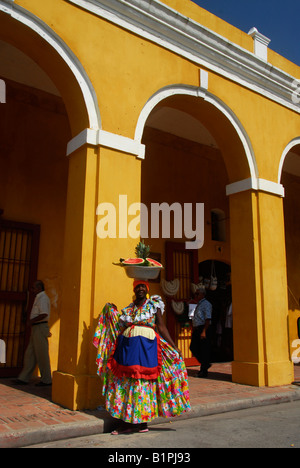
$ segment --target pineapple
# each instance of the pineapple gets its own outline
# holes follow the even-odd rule
[[[137,258],[142,258],[146,260],[147,257],[149,257],[150,251],[150,246],[145,245],[144,241],[142,239],[142,241],[138,243],[135,249],[135,253]]]

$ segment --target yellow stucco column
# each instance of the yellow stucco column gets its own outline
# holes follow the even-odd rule
[[[93,284],[90,292],[92,297],[90,312],[90,320],[88,340],[85,344],[89,351],[88,368],[90,379],[90,389],[89,400],[85,404],[85,408],[92,409],[96,407],[95,402],[100,401],[103,405],[101,385],[102,381],[97,375],[96,359],[97,351],[92,344],[93,337],[98,320],[104,306],[107,302],[114,303],[119,311],[133,301],[133,280],[128,278],[123,268],[112,264],[119,262],[120,258],[135,257],[135,248],[140,239],[140,224],[139,219],[141,195],[141,161],[135,155],[101,146],[100,152],[99,165],[96,183],[96,203],[94,232],[95,232],[93,260]]]
[[[73,410],[94,409],[102,402],[101,379],[97,376],[96,359],[97,352],[92,343],[95,330],[99,316],[106,302],[114,302],[120,310],[132,301],[132,281],[126,275],[123,269],[112,264],[122,257],[134,256],[134,250],[139,238],[133,236],[135,232],[139,234],[138,205],[140,201],[141,179],[141,161],[132,155],[102,147],[94,148],[84,147],[73,153],[70,158],[67,211],[64,256],[63,300],[62,305],[58,368],[54,373],[52,395],[53,401]]]
[[[288,310],[285,247],[283,208],[282,198],[269,193],[249,191],[246,191],[230,195],[231,241],[233,304],[234,361],[233,366],[233,381],[239,383],[260,386],[268,386],[289,385],[293,380],[293,367],[289,356],[288,333]]]
[[[63,292],[58,364],[58,370],[54,372],[53,377],[52,395],[53,401],[71,409],[79,409],[95,407],[94,394],[101,394],[93,389],[101,384],[89,371],[91,306],[93,299],[93,279],[95,232],[96,189],[99,160],[97,152],[94,148],[83,147],[71,155],[69,161],[69,174],[67,208],[65,231],[63,284],[62,288]]]

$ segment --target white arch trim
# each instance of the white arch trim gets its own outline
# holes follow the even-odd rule
[[[248,135],[236,116],[228,106],[215,96],[207,91],[208,84],[207,77],[204,81],[201,77],[201,83],[202,87],[198,88],[197,87],[178,85],[165,87],[154,94],[147,102],[142,110],[137,123],[135,134],[135,142],[141,144],[143,134],[147,119],[155,107],[162,101],[170,96],[179,95],[185,95],[203,99],[210,103],[226,116],[234,128],[243,146],[248,163],[250,172],[250,178],[232,183],[226,187],[226,194],[230,195],[244,191],[251,190],[262,191],[283,197],[284,195],[284,189],[282,184],[259,178],[258,169],[253,149]]]
[[[89,127],[94,130],[97,130],[101,128],[101,120],[97,101],[97,97],[92,85],[82,65],[75,55],[59,36],[45,23],[37,17],[27,10],[16,4],[11,0],[0,0],[0,10],[26,26],[37,33],[41,37],[49,44],[53,47],[70,69],[75,77],[82,92],[89,120]]]
[[[210,103],[226,116],[235,129],[243,145],[249,166],[251,179],[256,179],[258,176],[258,171],[254,153],[247,135],[237,118],[229,108],[220,100],[207,91],[205,88],[200,88],[189,86],[177,85],[179,86],[169,86],[160,90],[150,98],[144,107],[141,113],[136,127],[135,140],[141,142],[146,122],[153,109],[162,101],[170,96],[179,95],[193,96],[197,98],[201,98]]]
[[[298,137],[294,139],[287,145],[282,154],[279,166],[278,175],[278,183],[280,183],[282,175],[283,166],[287,155],[292,149],[294,147],[298,145],[300,145],[300,137]]]
[[[143,159],[145,150],[144,146],[129,138],[102,130],[101,120],[96,93],[87,74],[79,60],[68,46],[64,42],[50,27],[37,17],[27,10],[18,5],[14,4],[14,0],[0,0],[0,10],[26,26],[35,32],[53,47],[70,69],[75,77],[81,90],[87,111],[89,122],[89,128],[84,129],[69,142],[67,148],[67,157],[81,147],[88,144],[90,145],[108,147],[113,149],[131,154]]]

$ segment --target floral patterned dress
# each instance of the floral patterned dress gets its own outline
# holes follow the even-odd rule
[[[155,328],[155,316],[158,309],[164,312],[164,305],[159,296],[154,296],[149,299],[139,308],[132,303],[120,312],[111,304],[106,304],[100,315],[93,342],[98,351],[96,363],[98,368],[97,373],[103,377],[103,392],[106,409],[113,417],[129,423],[139,424],[144,422],[148,422],[157,417],[173,417],[190,410],[190,404],[187,374],[184,362],[175,349],[171,346],[160,336],[161,356],[161,367],[157,378],[151,380],[142,378],[122,377],[115,375],[108,365],[115,348],[117,337],[129,326],[145,326]]]

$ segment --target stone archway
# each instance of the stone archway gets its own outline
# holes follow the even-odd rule
[[[229,199],[226,195],[226,188],[239,180],[251,180],[254,186],[258,177],[254,154],[245,131],[234,114],[217,98],[196,88],[177,86],[162,90],[149,100],[140,116],[136,131],[135,139],[141,141],[146,147],[145,160],[142,164],[142,202],[149,208],[150,203],[166,203],[170,206],[178,201],[183,207],[185,203],[204,203],[205,244],[197,253],[198,263],[213,258],[231,264],[230,231],[230,214]],[[186,345],[187,331],[171,318],[170,322],[171,332],[185,348],[186,363],[192,360]],[[211,212],[216,211],[224,213],[222,240],[216,239],[211,228]],[[154,239],[150,237],[148,242],[156,252],[160,253],[164,262],[168,261],[165,257],[165,243],[167,239]],[[190,291],[188,286],[180,300],[188,300]],[[171,231],[171,241],[183,242],[188,239],[175,239]],[[187,271],[183,272],[178,275],[185,276]],[[167,314],[172,315],[170,306]],[[190,267],[184,265],[185,270]]]
[[[52,81],[63,98],[68,114],[72,131],[72,136],[74,137],[87,128],[98,130],[101,128],[101,119],[96,94],[89,78],[79,60],[68,46],[49,26],[33,14],[16,4],[9,6],[0,2],[1,29],[0,34],[0,38],[18,48],[24,53],[35,60]]]
[[[78,375],[77,352],[78,327],[82,325],[80,318],[81,306],[85,311],[90,310],[90,304],[83,305],[80,294],[82,269],[85,262],[85,278],[89,277],[86,272],[93,267],[92,260],[86,257],[82,262],[82,252],[83,232],[93,240],[95,234],[93,226],[88,231],[85,221],[86,211],[95,212],[96,206],[86,206],[86,174],[96,174],[96,170],[89,171],[88,166],[96,161],[89,156],[94,152],[88,149],[82,135],[87,129],[96,133],[100,129],[101,121],[95,92],[84,69],[71,50],[52,29],[29,12],[15,4],[9,8],[0,1],[1,30],[0,39],[10,47],[16,48],[23,56],[39,64],[39,72],[53,84],[52,92],[50,88],[36,91],[32,80],[27,83],[20,83],[24,97],[24,87],[33,87],[31,102],[28,96],[29,103],[43,103],[48,120],[35,117],[36,129],[29,117],[24,124],[33,130],[27,140],[27,155],[29,164],[34,160],[30,157],[30,147],[36,156],[33,166],[35,178],[39,180],[39,185],[49,196],[39,200],[36,182],[24,179],[23,189],[26,194],[31,193],[31,199],[44,208],[41,231],[45,246],[39,268],[39,274],[47,276],[52,282],[55,277],[60,289],[52,292],[53,311],[57,306],[60,325],[60,332],[57,327],[52,337],[57,345],[52,353],[53,370],[60,369],[54,375],[52,391],[53,400],[70,408],[74,407],[74,388],[78,386],[72,381],[74,374]],[[55,219],[57,209],[63,211],[59,225],[61,234],[56,242],[60,250],[59,254],[51,255],[53,240],[47,230],[46,222],[50,223]],[[21,219],[39,223],[41,213],[27,205],[27,210],[23,210]],[[76,154],[66,158],[67,146],[71,140],[67,154],[72,153],[74,139],[79,136],[80,145],[76,146]],[[14,78],[8,79],[7,106],[14,86]],[[69,391],[65,393],[65,382],[61,384],[60,377],[66,375],[71,384]],[[7,216],[21,218],[11,205],[6,211]],[[56,271],[48,274],[56,258],[59,265],[59,275]],[[59,193],[58,184],[63,190],[63,202],[55,200]],[[60,119],[49,119],[49,115],[53,110],[59,113]],[[43,175],[40,161],[46,158],[48,162]],[[88,407],[84,396],[75,406]],[[22,156],[25,170],[30,171],[30,164],[26,165],[26,157]],[[70,346],[67,352],[63,349],[67,342]],[[64,177],[58,166],[64,166]],[[90,341],[83,344],[90,349]],[[58,222],[54,221],[51,233]],[[84,381],[88,378],[84,369]],[[87,186],[94,187],[94,181]],[[22,130],[20,125],[15,131]],[[87,200],[95,200],[89,196]],[[52,97],[53,89],[56,96]],[[72,340],[73,333],[76,338]]]
[[[289,336],[290,352],[292,360],[297,365],[300,361],[300,343],[298,333],[298,322],[300,315],[300,292],[299,285],[300,259],[298,254],[299,250],[300,226],[298,215],[300,207],[299,201],[300,185],[300,138],[295,138],[286,147],[282,155],[279,170],[279,180],[283,185],[285,190],[284,207],[285,236],[287,267],[288,297],[289,314],[288,319]]]
[[[24,328],[25,314],[31,312],[26,306],[26,293],[30,291],[37,274],[44,283],[52,304],[50,323],[52,338],[49,342],[52,366],[55,370],[57,364],[62,294],[62,265],[69,162],[65,153],[66,145],[71,137],[71,133],[68,116],[62,99],[58,90],[52,81],[32,59],[15,46],[1,40],[1,78],[6,82],[6,102],[1,108],[0,143],[0,198],[3,211],[2,221],[18,223],[25,226],[29,224],[38,226],[40,230],[39,242],[32,246],[32,241],[25,237],[13,244],[13,237],[17,231],[11,231],[12,243],[10,248],[4,240],[1,250],[1,263],[0,274],[3,289],[8,292],[14,291],[25,295],[23,305],[18,303],[18,315],[14,311],[13,299],[4,313],[6,317],[6,326],[1,319],[3,333],[8,345],[7,349],[13,354],[18,354],[18,365],[22,364],[24,353],[21,348],[15,346],[11,329],[13,321],[25,337],[30,329]],[[29,256],[31,265],[36,265],[34,276],[25,278],[24,263]],[[9,372],[16,377],[20,371],[15,365],[16,359],[11,359]],[[5,269],[5,257],[9,257],[11,262],[16,262],[16,268],[12,264]],[[2,241],[7,235],[3,222]]]
[[[205,112],[205,109],[214,109],[215,115],[219,115],[220,119],[227,123],[228,127],[239,142],[243,161],[238,161],[241,165],[239,174],[233,172],[229,182],[231,184],[241,180],[250,178],[252,182],[253,187],[257,184],[258,172],[254,152],[248,137],[243,127],[234,114],[227,105],[207,91],[199,88],[183,86],[169,86],[159,91],[148,100],[141,113],[138,120],[135,133],[135,140],[141,142],[143,137],[144,129],[147,124],[148,119],[153,110],[166,105],[176,108],[178,106],[182,112],[186,112],[195,118],[199,118],[198,112]],[[220,120],[211,119],[209,126],[210,128],[210,133],[213,133]],[[201,105],[197,105],[191,110],[191,102],[201,103]],[[227,163],[230,164],[229,158]]]
[[[142,138],[146,148],[144,168],[142,172],[142,200],[145,204],[154,198],[171,203],[171,194],[181,194],[181,201],[200,201],[208,205],[213,198],[219,199],[209,208],[221,210],[228,214],[230,227],[230,248],[225,252],[232,267],[233,324],[235,359],[233,363],[233,381],[260,386],[292,383],[293,374],[289,357],[285,314],[286,308],[284,254],[281,231],[277,229],[277,237],[273,235],[272,239],[276,250],[276,258],[267,240],[277,225],[281,227],[283,187],[279,184],[260,179],[257,168],[254,154],[248,137],[237,117],[228,107],[205,89],[177,86],[163,89],[155,94],[145,106],[140,116],[136,130],[136,141]],[[201,152],[198,145],[202,143],[197,137],[205,135],[200,128],[198,134],[194,138],[174,135],[174,131],[170,130],[171,136],[162,141],[155,142],[147,127],[147,123],[151,124],[150,132],[163,130],[157,123],[156,117],[167,109],[170,113],[179,112],[199,121],[205,128],[212,139],[208,152],[204,144]],[[216,184],[213,179],[203,177],[203,172],[209,175],[207,159],[209,152],[211,157],[214,149],[216,162],[210,166],[215,170]],[[166,153],[169,153],[169,162],[164,172],[165,178],[158,183],[157,176],[164,166]],[[274,276],[282,287],[270,296],[269,292]],[[156,168],[150,176],[151,164],[146,158],[157,156]],[[207,258],[219,259],[214,252],[208,252]],[[174,152],[174,138],[182,140]],[[162,245],[155,240],[156,250],[163,250]],[[151,187],[147,195],[143,194],[144,187]],[[201,183],[197,183],[197,175],[202,172]],[[224,245],[217,245],[219,252],[224,252]],[[226,201],[225,192],[229,196],[225,208],[221,205]],[[272,338],[279,335],[280,345]],[[169,178],[171,173],[177,177],[176,181]],[[186,184],[177,185],[181,177]],[[203,195],[207,197],[204,201],[198,198]],[[167,143],[172,151],[166,151]],[[176,158],[171,159],[173,154],[177,153]],[[276,302],[276,316],[273,315]],[[193,160],[189,157],[194,151]],[[181,164],[178,159],[181,152]]]

